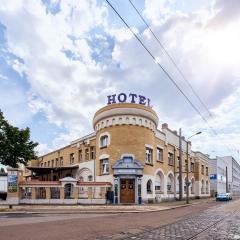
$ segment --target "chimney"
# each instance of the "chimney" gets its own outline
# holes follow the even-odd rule
[[[168,128],[168,124],[167,123],[163,123],[162,126],[163,129],[167,129]]]

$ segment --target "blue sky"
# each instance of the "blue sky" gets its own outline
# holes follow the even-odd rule
[[[39,142],[39,155],[69,143],[75,139],[93,131],[91,123],[94,112],[100,107],[106,105],[106,96],[112,93],[127,92],[134,92],[145,95],[152,99],[153,106],[159,115],[160,123],[167,122],[172,129],[182,128],[185,135],[189,136],[196,131],[202,130],[204,134],[194,139],[193,148],[212,155],[233,155],[237,157],[240,142],[239,138],[240,94],[240,31],[239,27],[240,19],[237,10],[240,6],[240,2],[236,0],[226,1],[222,0],[208,1],[158,0],[132,1],[141,12],[154,31],[215,117],[210,118],[206,112],[149,32],[145,27],[127,0],[121,1],[114,0],[110,1],[142,39],[167,70],[220,135],[221,141],[213,137],[209,129],[150,58],[115,14],[103,0],[91,1],[87,0],[65,1],[22,1],[6,1],[0,5],[0,108],[11,123],[21,128],[30,127],[33,140]],[[234,150],[229,151],[226,146]]]

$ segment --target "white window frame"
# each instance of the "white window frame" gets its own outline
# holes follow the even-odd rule
[[[108,147],[110,145],[111,137],[110,139],[110,134],[107,132],[102,132],[104,133],[100,134],[99,139],[99,147],[102,148]],[[107,142],[101,142],[104,140],[101,140],[105,137],[107,139],[105,141]]]
[[[153,149],[148,147],[146,147],[145,152],[145,162],[148,164],[153,164]]]
[[[173,166],[174,164],[174,154],[172,152],[168,152],[168,161],[168,165]],[[170,158],[169,157],[172,156],[172,162],[171,164],[169,160]]]
[[[157,147],[157,161],[162,162],[163,162],[163,148],[159,147]],[[161,158],[160,156],[161,154]],[[160,150],[160,151],[159,152],[159,150]]]
[[[107,158],[99,160],[101,161],[101,175],[104,175],[109,174],[109,159]]]

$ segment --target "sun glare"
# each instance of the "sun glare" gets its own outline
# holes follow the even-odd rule
[[[240,28],[236,26],[238,24],[231,24],[233,25],[227,27],[223,29],[218,30],[209,32],[206,33],[206,39],[205,44],[206,42],[208,60],[215,62],[217,65],[230,66],[234,67],[240,64]]]

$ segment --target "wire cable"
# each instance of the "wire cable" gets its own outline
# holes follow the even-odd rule
[[[149,25],[143,17],[139,11],[136,7],[131,0],[129,0],[129,1],[131,5],[137,13],[144,23],[149,30],[151,32],[155,39],[163,50],[166,55],[168,56],[170,60],[177,70],[181,76],[185,81],[194,94],[205,109],[208,113],[210,117],[213,117],[211,112],[209,110],[205,103],[204,103],[191,84],[185,76],[173,58],[169,53],[167,50],[156,35],[153,31]]]
[[[202,114],[199,110],[192,102],[184,92],[178,85],[177,83],[171,76],[167,71],[157,60],[151,52],[145,45],[141,39],[138,36],[131,28],[129,25],[118,12],[111,3],[107,0],[105,0],[107,3],[117,15],[130,31],[133,35],[138,41],[141,45],[147,52],[158,66],[159,66],[168,78],[180,92],[191,106],[198,114],[217,137],[220,139],[219,135],[218,134],[214,128],[208,123],[208,121]],[[232,150],[227,146],[224,144],[230,153],[231,152],[234,151]]]

